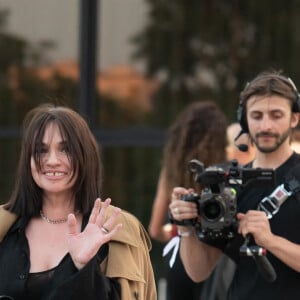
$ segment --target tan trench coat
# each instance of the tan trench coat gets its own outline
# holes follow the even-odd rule
[[[109,256],[101,263],[101,269],[107,277],[117,278],[121,286],[121,300],[156,300],[157,298],[154,276],[149,254],[151,247],[151,242],[149,236],[140,222],[132,215],[127,212],[123,211],[117,221],[118,223],[122,223],[123,225],[122,229],[117,233],[109,243]],[[0,205],[0,242],[1,242],[6,233],[15,221],[17,216],[7,211]],[[111,214],[113,207],[111,206],[108,210],[107,217]]]

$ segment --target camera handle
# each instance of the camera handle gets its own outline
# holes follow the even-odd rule
[[[240,255],[243,256],[265,256],[266,254],[266,249],[257,245],[249,246],[249,243],[252,236],[249,234],[248,234],[245,239],[243,244],[240,248]]]
[[[275,281],[277,277],[277,275],[272,265],[266,256],[266,249],[263,248],[256,245],[252,246],[249,246],[249,243],[252,236],[251,234],[247,234],[247,235],[243,244],[240,248],[240,254],[242,255],[251,256],[254,260],[260,273],[266,281],[271,282]]]

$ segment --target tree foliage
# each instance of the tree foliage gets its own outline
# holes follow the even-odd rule
[[[149,9],[146,25],[133,39],[136,49],[133,59],[141,59],[145,62],[148,76],[155,77],[163,84],[156,96],[155,109],[155,121],[161,123],[170,123],[181,108],[191,101],[211,98],[218,102],[227,114],[229,118],[234,119],[237,105],[239,92],[243,87],[246,81],[254,77],[257,73],[266,69],[281,69],[296,81],[300,82],[299,72],[297,62],[300,45],[299,40],[299,13],[300,3],[296,1],[240,1],[196,0],[187,1],[181,0],[146,0]]]

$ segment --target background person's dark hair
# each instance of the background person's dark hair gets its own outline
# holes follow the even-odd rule
[[[197,159],[203,162],[206,168],[207,167],[217,163],[224,163],[226,160],[226,154],[225,149],[227,145],[226,131],[227,125],[227,120],[225,115],[214,101],[197,101],[189,105],[180,114],[170,128],[167,143],[164,149],[163,158],[163,165],[166,171],[166,176],[169,190],[171,191],[174,186],[185,186],[194,187],[197,191],[198,185],[196,186],[193,178],[188,170],[188,162],[192,159]]]
[[[66,143],[69,158],[74,172],[73,176],[77,176],[74,186],[75,204],[75,210],[85,214],[89,213],[93,206],[95,199],[100,196],[100,192],[102,175],[102,169],[98,144],[90,130],[86,121],[76,112],[69,108],[61,106],[56,106],[52,104],[43,104],[30,111],[26,116],[23,123],[23,134],[21,146],[21,150],[16,177],[16,182],[11,196],[7,205],[9,210],[19,215],[28,216],[28,217],[38,215],[42,205],[42,190],[37,186],[32,177],[30,161],[32,156],[35,161],[38,169],[41,169],[41,150],[43,137],[47,126],[53,122],[57,125],[63,139]]]

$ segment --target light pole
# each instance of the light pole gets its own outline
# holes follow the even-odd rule
[[[79,96],[79,110],[81,114],[87,118],[92,129],[96,128],[98,111],[98,105],[96,97],[96,83],[97,61],[97,29],[98,7],[98,0],[80,0],[80,35],[79,39],[80,47],[79,61],[80,67]]]

